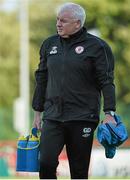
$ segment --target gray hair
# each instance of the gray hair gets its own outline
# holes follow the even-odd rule
[[[79,19],[81,23],[81,27],[83,27],[86,17],[86,14],[84,8],[79,5],[79,4],[72,3],[68,2],[70,3],[66,3],[62,5],[58,8],[57,14],[61,13],[62,12],[67,11],[71,12],[73,17],[78,19],[78,21]]]

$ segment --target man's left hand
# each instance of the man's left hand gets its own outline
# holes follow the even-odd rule
[[[110,122],[116,125],[117,124],[113,116],[112,116],[108,114],[107,115],[106,113],[105,118],[102,123],[105,124],[106,123],[110,123]]]

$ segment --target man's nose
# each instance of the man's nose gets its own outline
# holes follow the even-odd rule
[[[57,20],[56,26],[60,27],[62,24],[60,20]]]

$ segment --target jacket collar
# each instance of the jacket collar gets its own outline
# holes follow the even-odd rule
[[[82,28],[77,32],[69,36],[69,38],[64,38],[60,37],[62,41],[63,41],[67,43],[67,42],[70,43],[74,43],[72,42],[76,43],[74,42],[80,42],[85,40],[86,39],[86,35],[87,31],[85,27]]]

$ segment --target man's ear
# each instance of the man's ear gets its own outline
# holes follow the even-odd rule
[[[77,22],[76,29],[80,29],[81,25],[81,21],[79,19]]]

